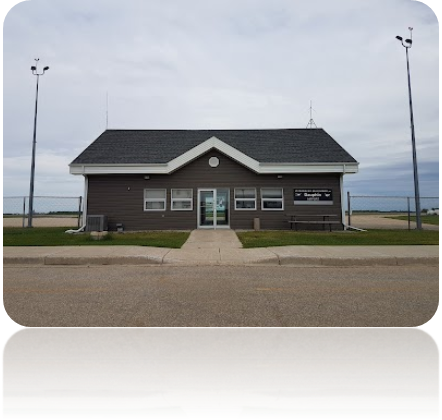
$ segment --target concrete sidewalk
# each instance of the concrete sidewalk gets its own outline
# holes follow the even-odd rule
[[[138,246],[76,246],[54,247],[3,247],[3,265],[155,265],[200,266],[220,265],[231,266],[256,265],[323,266],[370,266],[439,265],[439,246],[291,246],[244,249],[233,230],[194,230],[181,249],[173,249]]]

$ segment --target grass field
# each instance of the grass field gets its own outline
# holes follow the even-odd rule
[[[245,249],[246,248],[297,245],[347,245],[351,246],[364,245],[438,245],[439,241],[439,231],[394,230],[372,230],[364,232],[306,232],[280,231],[236,232]]]
[[[181,248],[189,236],[190,232],[155,231],[145,232],[110,233],[101,240],[96,240],[91,238],[89,233],[73,234],[66,234],[65,231],[70,228],[50,227],[45,228],[3,228],[3,246],[57,246],[90,245],[94,246],[105,245],[135,245],[174,248]]]
[[[425,230],[421,231],[413,230],[371,230],[364,232],[330,232],[258,231],[236,232],[245,249],[246,248],[293,245],[347,245],[351,246],[362,245],[439,245],[439,232]],[[104,245],[132,245],[177,248],[181,248],[191,232],[161,231],[112,233],[100,240],[92,239],[88,233],[78,234],[66,234],[65,230],[69,228],[51,227],[45,228],[3,228],[3,246],[52,246],[85,245],[97,246]]]

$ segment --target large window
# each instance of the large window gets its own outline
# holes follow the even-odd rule
[[[283,199],[283,188],[262,188],[261,191],[261,210],[284,210]]]
[[[176,211],[193,211],[193,189],[171,189],[171,210]]]
[[[256,188],[237,188],[234,190],[235,204],[235,210],[256,210]]]
[[[166,207],[166,189],[144,189],[144,211],[165,211]]]

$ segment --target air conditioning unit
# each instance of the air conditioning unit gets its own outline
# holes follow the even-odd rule
[[[86,231],[107,231],[108,227],[107,216],[101,215],[87,215]]]

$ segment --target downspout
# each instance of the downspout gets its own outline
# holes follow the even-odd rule
[[[343,182],[343,178],[345,170],[345,164],[344,166],[344,171],[340,176],[340,183],[341,201],[341,221],[343,226],[345,231],[347,228],[345,224],[345,208],[344,199]]]
[[[84,191],[83,210],[83,225],[86,226],[87,222],[87,215],[88,205],[87,207],[88,201],[88,175],[84,175],[85,180],[84,187]]]

